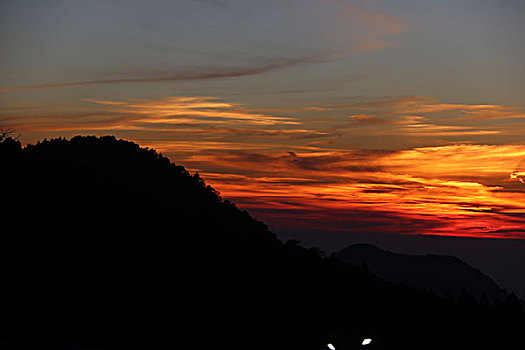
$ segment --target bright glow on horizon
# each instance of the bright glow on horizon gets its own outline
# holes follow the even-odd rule
[[[525,183],[525,172],[521,171],[519,172],[515,172],[510,175],[511,180],[512,179],[515,179],[521,182],[521,183]]]
[[[525,146],[452,145],[380,152],[372,151],[318,149],[284,153],[232,152],[215,155],[209,153],[200,160],[198,155],[191,158],[202,176],[225,197],[267,222],[273,227],[304,227],[309,229],[350,231],[367,227],[371,233],[377,227],[384,233],[394,233],[496,238],[524,238],[525,219],[520,215],[525,213],[525,189],[520,182],[509,179],[509,174],[525,156]],[[201,172],[202,167],[217,166],[217,172]],[[233,173],[230,169],[238,169],[238,174]]]

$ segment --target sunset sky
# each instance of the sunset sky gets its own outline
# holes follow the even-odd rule
[[[0,126],[13,130],[25,145],[45,138],[111,134],[157,150],[191,171],[196,171],[223,196],[270,225],[275,231],[304,228],[322,235],[324,231],[375,234],[412,234],[525,239],[525,2],[520,0],[424,0],[372,1],[318,0],[82,1],[0,1]]]

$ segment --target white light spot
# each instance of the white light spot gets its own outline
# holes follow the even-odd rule
[[[365,338],[362,343],[362,345],[367,345],[371,343],[372,339],[368,338]]]
[[[335,347],[330,343],[326,346],[331,350],[335,350]]]

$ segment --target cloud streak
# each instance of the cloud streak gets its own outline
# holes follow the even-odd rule
[[[109,79],[102,79],[83,81],[60,83],[51,83],[0,88],[0,92],[6,92],[24,90],[44,89],[104,84],[139,83],[166,82],[208,80],[226,78],[234,78],[253,75],[257,75],[277,70],[305,64],[326,61],[330,59],[323,60],[319,58],[309,57],[308,58],[276,59],[259,64],[245,67],[238,67],[194,68],[175,73],[171,72],[161,75],[155,75],[143,77],[136,77]]]

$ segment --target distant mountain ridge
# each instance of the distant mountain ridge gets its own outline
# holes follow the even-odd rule
[[[430,289],[438,295],[444,295],[448,289],[456,299],[464,289],[478,300],[483,294],[491,301],[498,299],[503,301],[506,296],[506,291],[501,288],[488,276],[454,256],[438,255],[433,254],[423,255],[413,255],[393,253],[369,244],[354,244],[339,251],[336,255],[339,260],[345,263],[356,265],[366,264],[371,272],[385,280],[393,282],[401,282],[405,281],[410,285],[416,288]]]

